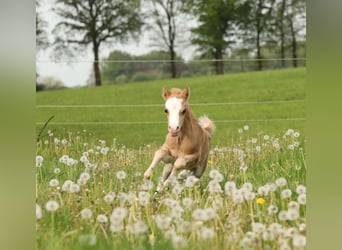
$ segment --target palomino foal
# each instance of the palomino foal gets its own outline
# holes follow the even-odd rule
[[[189,87],[187,87],[183,90],[177,89],[176,88],[169,90],[166,88],[163,89],[163,96],[165,100],[165,113],[167,114],[168,122],[168,133],[162,147],[155,152],[153,160],[151,164],[144,174],[144,178],[147,179],[151,178],[152,171],[158,164],[162,160],[165,164],[162,177],[162,184],[166,185],[172,177],[176,175],[177,170],[183,169],[190,170],[191,174],[198,178],[202,176],[206,167],[211,143],[211,135],[215,128],[214,123],[206,116],[200,117],[198,121],[189,106],[188,100],[190,93]]]

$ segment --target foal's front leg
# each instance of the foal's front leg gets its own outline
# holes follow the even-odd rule
[[[157,166],[159,162],[165,158],[168,154],[168,152],[167,151],[163,149],[160,149],[155,152],[154,157],[152,161],[152,162],[148,168],[145,172],[144,175],[144,179],[150,179],[152,172],[153,168],[154,170],[155,166]]]
[[[169,176],[165,181],[164,179],[164,186],[168,185],[168,184],[172,178],[176,175],[177,171],[181,169],[188,169],[195,165],[195,161],[196,162],[198,158],[197,154],[190,154],[192,155],[187,155],[177,158],[177,159],[174,163],[172,170]]]

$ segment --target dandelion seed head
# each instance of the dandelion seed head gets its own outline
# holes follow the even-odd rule
[[[122,223],[120,222],[118,223],[111,223],[109,229],[110,231],[114,233],[121,232],[124,228]]]
[[[69,192],[70,191],[72,193],[76,193],[80,191],[80,186],[78,184],[74,183],[70,184]]]
[[[36,219],[41,219],[42,217],[42,210],[40,206],[41,205],[36,204]]]
[[[299,213],[298,209],[288,209],[287,214],[287,219],[291,221],[293,221],[298,220],[300,216]]]
[[[216,210],[214,208],[208,207],[210,208],[205,208],[203,211],[203,217],[205,221],[208,221],[214,219],[216,216]]]
[[[292,191],[289,189],[285,189],[283,190],[282,190],[281,194],[281,198],[284,199],[290,198],[292,195]]]
[[[286,221],[287,219],[287,211],[283,210],[279,212],[278,215],[278,219],[281,221]]]
[[[172,192],[173,193],[176,195],[180,195],[183,189],[183,187],[179,184],[177,184],[173,187]]]
[[[278,233],[282,230],[282,226],[278,223],[274,222],[275,223],[271,223],[268,227],[268,229],[271,233],[272,232],[276,234],[280,234]]]
[[[148,229],[147,225],[143,222],[143,221],[139,220],[137,221],[133,224],[128,225],[128,228],[131,233],[136,236],[138,236],[145,233]]]
[[[176,248],[180,248],[185,246],[186,245],[186,241],[185,238],[179,235],[174,234],[171,239],[172,239],[172,243],[175,249]]]
[[[223,180],[223,176],[218,170],[214,169],[212,169],[209,174],[209,177],[215,181],[217,182],[221,182]]]
[[[190,209],[193,203],[193,200],[190,198],[187,197],[182,199],[182,203],[186,208]]]
[[[303,248],[306,246],[306,237],[304,236],[305,235],[295,234],[292,239],[292,243],[294,247]]]
[[[216,180],[213,180],[209,181],[208,185],[208,189],[210,193],[213,193],[222,192],[222,189],[219,183],[220,182],[214,181]]]
[[[116,207],[118,208],[113,209],[112,213],[110,217],[110,221],[113,223],[117,223],[123,221],[127,214],[127,212],[126,208],[120,207]]]
[[[53,187],[57,187],[59,185],[59,181],[56,179],[51,179],[49,183],[50,186]]]
[[[233,181],[227,181],[224,187],[226,195],[231,196],[236,189],[236,183]]]
[[[285,178],[281,177],[277,179],[276,179],[275,183],[278,187],[282,187],[287,185],[287,182]]]
[[[160,230],[165,230],[169,229],[171,224],[172,218],[166,215],[157,214],[155,217],[155,219],[157,226]]]
[[[248,125],[244,125],[243,128],[243,129],[247,131],[248,129],[249,131],[249,126]]]
[[[242,185],[242,189],[247,190],[245,191],[249,192],[253,191],[253,187],[252,183],[248,182],[247,182]]]
[[[205,216],[204,211],[203,209],[198,208],[194,210],[193,210],[192,214],[192,218],[195,220],[199,220],[201,221],[205,220]]]
[[[304,223],[300,223],[302,224],[299,224],[298,228],[300,232],[305,232],[306,230],[306,224]]]
[[[108,220],[107,216],[103,214],[99,214],[97,217],[97,221],[100,223],[104,224],[108,222]]]
[[[299,203],[295,201],[290,201],[287,206],[289,210],[290,209],[294,209],[298,210],[299,208]]]
[[[275,237],[275,235],[272,231],[266,230],[262,232],[262,237],[264,241],[273,241]]]
[[[278,207],[276,205],[272,204],[268,207],[267,212],[268,210],[268,215],[272,215],[277,213],[278,211]]]
[[[42,156],[41,155],[37,155],[36,158],[36,167],[41,167],[43,163],[43,159],[44,160]]]
[[[301,205],[306,205],[306,194],[304,193],[302,194],[300,194],[297,198],[298,203]]]
[[[191,175],[187,177],[184,184],[186,187],[191,188],[193,187],[198,183],[199,179],[192,175]]]
[[[92,212],[89,208],[85,208],[81,210],[80,214],[82,219],[90,219],[92,216]]]
[[[50,212],[52,212],[56,211],[59,207],[59,206],[58,202],[53,200],[49,200],[45,205],[46,210]]]
[[[127,176],[125,171],[121,170],[117,172],[116,177],[120,180],[122,180],[126,178],[126,176]]]
[[[103,198],[106,203],[112,203],[115,197],[115,193],[113,192],[107,194],[103,197],[105,198]]]
[[[252,222],[252,231],[258,234],[259,234],[265,231],[266,227],[264,224],[258,222],[254,222],[253,224]]]
[[[71,184],[73,184],[73,181],[69,180],[66,180],[63,184],[62,186],[62,190],[65,191],[69,191]]]
[[[296,188],[297,195],[298,194],[306,194],[306,187],[303,185],[298,185]]]
[[[215,232],[213,228],[209,228],[204,226],[205,227],[202,227],[199,234],[202,239],[206,240],[210,240],[214,238],[215,234]]]
[[[55,174],[58,174],[62,171],[58,168],[55,168],[54,171]]]

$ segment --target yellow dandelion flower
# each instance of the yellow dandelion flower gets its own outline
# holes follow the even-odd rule
[[[155,236],[152,232],[149,236],[149,241],[151,245],[154,245],[155,241]]]
[[[208,164],[213,164],[213,161],[212,160],[208,160]]]
[[[265,200],[264,199],[260,197],[261,198],[259,198],[256,200],[257,204],[263,205],[265,202]]]

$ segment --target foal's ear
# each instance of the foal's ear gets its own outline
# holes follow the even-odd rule
[[[190,95],[190,89],[188,86],[182,91],[181,95],[184,100],[187,101]]]
[[[166,100],[168,99],[168,98],[171,94],[170,90],[166,87],[165,88],[164,86],[162,95],[165,101]]]

